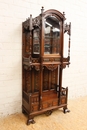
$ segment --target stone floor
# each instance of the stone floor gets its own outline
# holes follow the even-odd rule
[[[27,126],[26,124],[27,118],[25,115],[21,114],[16,114],[8,116],[4,118],[1,118],[0,121],[0,130],[87,130],[87,95],[86,97],[82,97],[77,99],[69,100],[68,103],[68,108],[69,108],[71,112],[66,114],[65,115],[62,111],[62,109],[55,110],[51,115],[52,116],[46,116],[45,114],[41,115],[35,117],[34,119],[36,122],[37,123],[33,124]]]

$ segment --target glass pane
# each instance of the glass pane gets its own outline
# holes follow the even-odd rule
[[[44,46],[44,54],[57,54],[61,52],[59,52],[60,50],[60,40],[59,42],[60,36],[60,27],[58,19],[54,16],[48,16],[45,20],[45,39],[44,43],[45,41]]]
[[[33,54],[39,54],[40,52],[40,32],[38,28],[34,30],[33,33]]]

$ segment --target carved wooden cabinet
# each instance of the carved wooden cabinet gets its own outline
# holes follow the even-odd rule
[[[22,24],[22,82],[22,109],[23,113],[27,113],[28,117],[28,119],[27,124],[34,123],[34,116],[38,115],[39,114],[45,113],[48,115],[50,115],[54,109],[62,107],[65,114],[68,111],[67,106],[67,102],[68,88],[64,88],[62,85],[62,74],[63,70],[66,66],[67,64],[69,67],[70,61],[70,33],[71,23],[67,24],[64,23],[65,19],[65,14],[53,9],[48,10],[44,12],[44,8],[42,7],[40,15],[32,19],[32,15],[25,21]],[[64,58],[64,33],[66,33],[66,31],[69,37],[68,46],[68,54],[66,58]]]

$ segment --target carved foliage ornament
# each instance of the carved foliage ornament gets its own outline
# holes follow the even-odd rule
[[[40,21],[37,17],[35,18],[34,18],[32,22],[33,22],[33,26],[36,27],[40,27],[39,24],[40,26]]]
[[[64,34],[66,31],[68,35],[71,35],[71,24],[70,22],[68,26],[67,22],[64,27]]]
[[[57,69],[58,65],[51,64],[49,65],[44,65],[47,69],[52,71],[56,69]]]
[[[34,27],[39,27],[40,29],[40,21],[37,17],[33,19],[31,19],[32,24],[31,25],[31,29],[30,28],[30,19],[27,19],[23,24],[23,25],[26,30],[30,29],[29,30],[32,30]]]

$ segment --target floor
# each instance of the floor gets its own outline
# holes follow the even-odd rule
[[[28,125],[28,126],[26,125],[27,117],[24,115],[20,113],[21,114],[16,114],[5,117],[0,119],[0,130],[87,130],[87,95],[86,97],[82,97],[77,99],[69,100],[68,103],[68,108],[70,109],[70,113],[64,114],[62,111],[62,109],[55,110],[50,116],[46,116],[45,114],[41,115],[35,117],[34,119],[36,123],[34,124]]]

